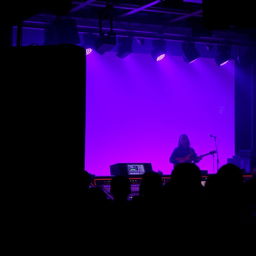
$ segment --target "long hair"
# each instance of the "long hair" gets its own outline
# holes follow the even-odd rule
[[[185,143],[185,147],[190,147],[190,142],[188,136],[186,134],[182,134],[179,138],[178,147],[184,147],[184,144],[183,146],[182,142],[186,142]]]

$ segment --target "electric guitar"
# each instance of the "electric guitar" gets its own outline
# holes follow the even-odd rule
[[[199,161],[204,157],[210,155],[212,155],[216,153],[215,149],[214,151],[211,151],[205,154],[199,156],[198,155],[196,159],[193,159],[192,154],[188,154],[187,156],[183,157],[178,157],[174,159],[179,163],[192,162],[196,160],[197,162],[197,160]]]

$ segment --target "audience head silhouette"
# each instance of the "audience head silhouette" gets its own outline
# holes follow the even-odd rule
[[[189,163],[182,163],[177,165],[176,165],[172,173],[171,178],[171,183],[177,185],[184,187],[200,187],[201,185],[201,176],[200,169],[195,164]]]
[[[146,198],[151,198],[157,196],[161,193],[162,187],[162,178],[160,174],[155,172],[148,172],[143,175],[140,187],[140,193],[141,197]]]
[[[79,181],[80,189],[84,190],[84,191],[88,190],[90,185],[92,181],[92,175],[88,173],[89,172],[82,170],[84,171],[80,171],[79,176],[80,177]]]
[[[242,170],[240,168],[233,164],[225,164],[227,165],[223,165],[218,171],[217,175],[220,183],[219,185],[224,185],[222,186],[228,187],[233,186],[231,187],[237,186],[241,186],[243,182]]]
[[[121,176],[115,176],[117,177],[113,177],[111,183],[111,191],[110,191],[113,196],[114,200],[117,201],[125,201],[127,200],[129,195],[131,192],[131,186],[130,181],[127,177]]]

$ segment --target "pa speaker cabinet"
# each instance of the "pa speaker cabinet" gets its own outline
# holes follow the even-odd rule
[[[69,203],[75,198],[76,184],[79,173],[84,167],[85,117],[85,58],[84,49],[70,45],[61,45],[57,46],[37,46],[0,49],[1,55],[1,85],[0,89],[1,105],[1,145],[2,159],[0,163],[1,169],[1,177],[4,184],[3,189],[8,197],[6,203],[10,202],[12,207],[5,206],[4,209],[10,209],[10,214],[17,214],[21,208],[28,220],[34,216],[39,216],[45,212],[55,212],[67,207],[72,208]],[[41,209],[36,211],[37,207]]]

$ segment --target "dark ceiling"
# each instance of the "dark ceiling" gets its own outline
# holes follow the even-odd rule
[[[200,0],[118,0],[100,0],[77,0],[69,2],[69,0],[55,0],[50,1],[38,1],[45,4],[42,8],[32,8],[37,15],[30,15],[32,12],[24,16],[23,26],[34,28],[46,28],[51,21],[54,20],[56,13],[74,19],[80,32],[92,33],[96,34],[99,33],[99,28],[101,23],[102,30],[107,32],[111,30],[119,36],[133,36],[143,38],[162,38],[172,40],[192,40],[200,42],[221,43],[226,43],[250,45],[254,45],[254,36],[255,32],[254,28],[241,28],[238,26],[229,26],[225,23],[223,27],[214,26],[214,19],[224,17],[223,13],[228,8],[223,8],[223,12],[219,12],[219,13],[213,8],[214,15],[211,17],[213,22],[210,25],[209,20],[205,19],[205,14],[208,6],[203,5]],[[57,12],[59,6],[61,11]],[[209,0],[210,4],[214,0]],[[216,25],[221,25],[217,21]]]

